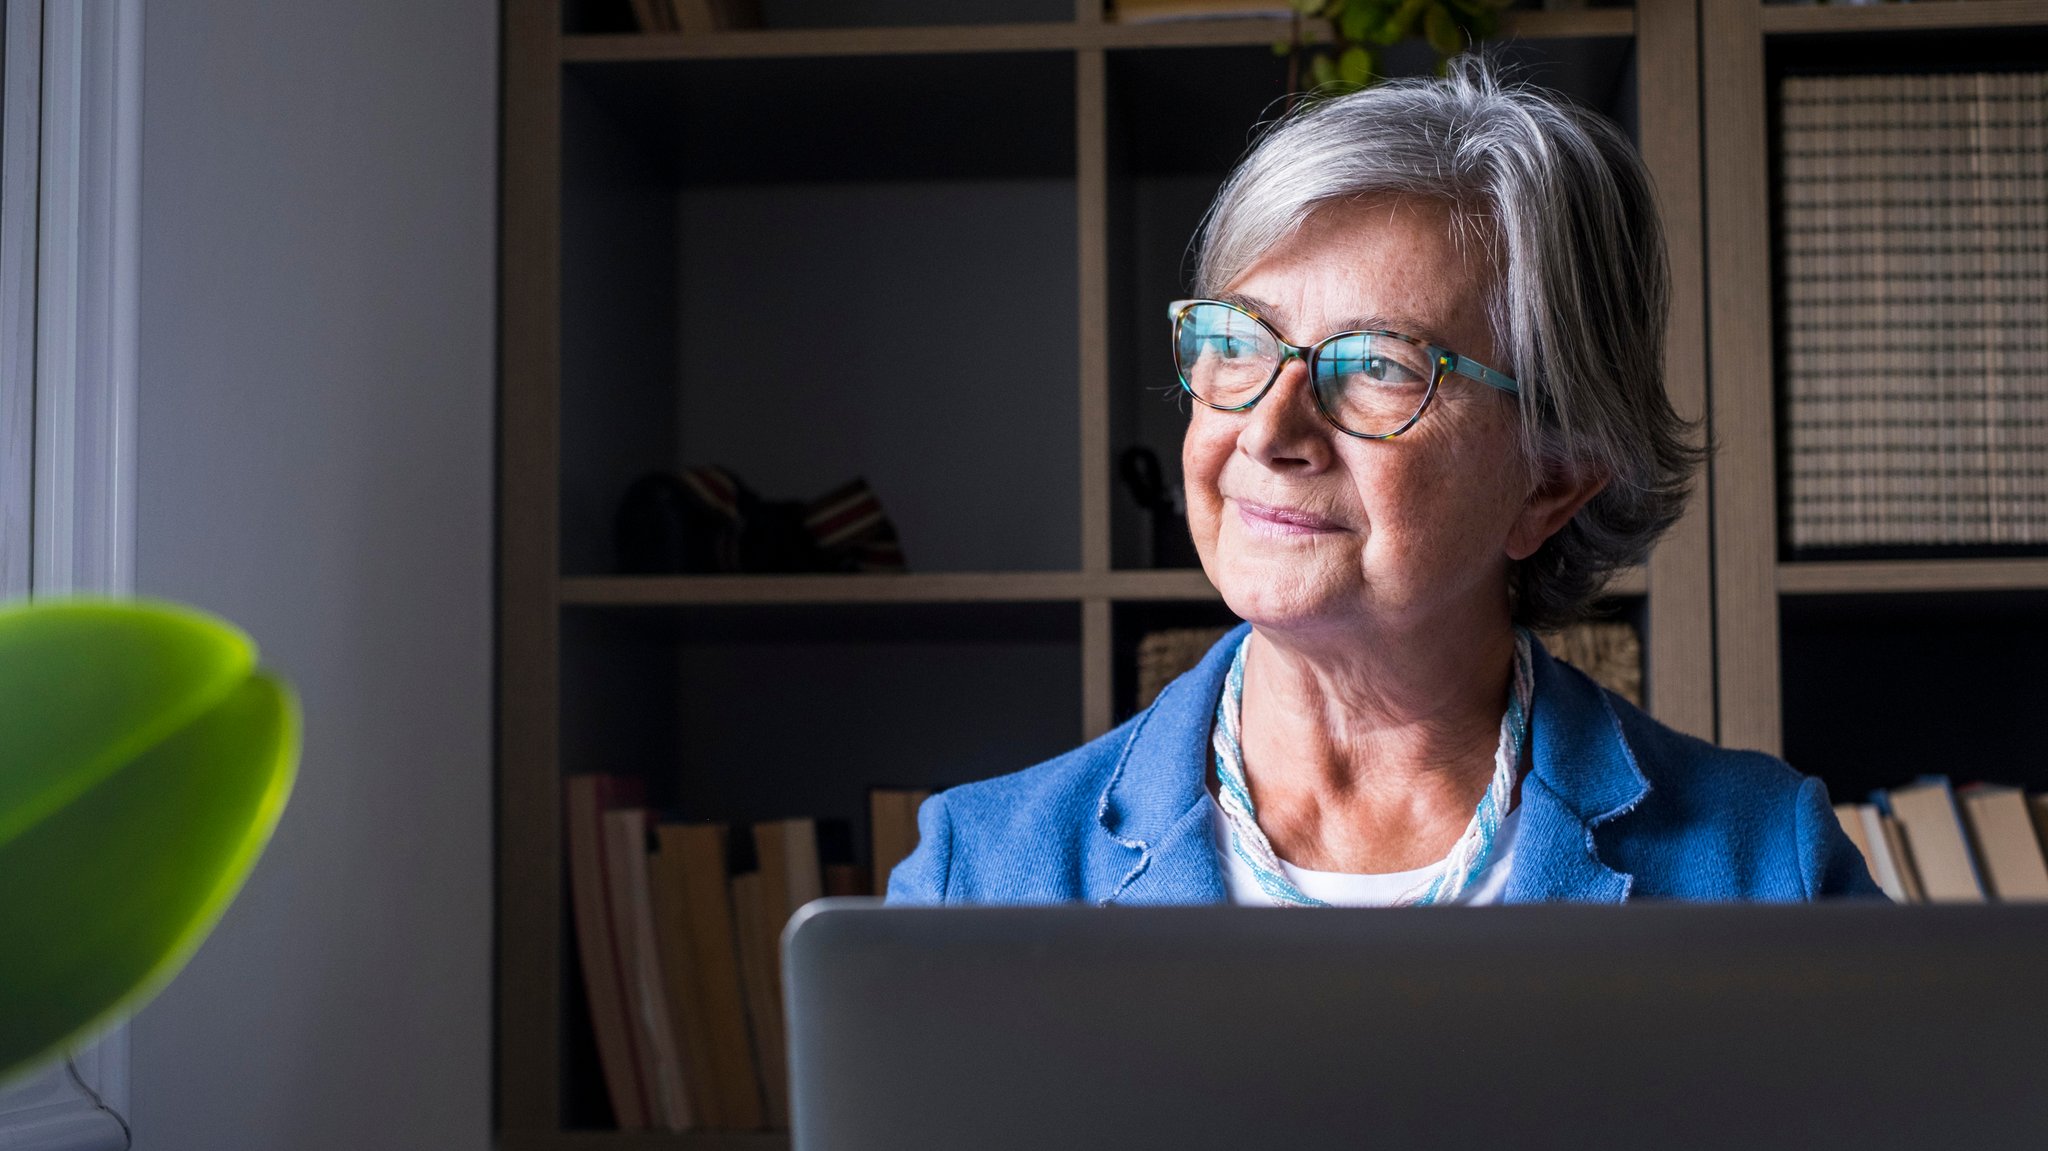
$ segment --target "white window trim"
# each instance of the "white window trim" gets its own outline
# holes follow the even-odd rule
[[[142,0],[0,0],[5,6],[4,154],[0,154],[0,449],[0,594],[129,593],[133,571]],[[122,1025],[91,1046],[0,1093],[0,1149],[7,1151],[116,1151],[129,1143],[126,1128],[90,1097],[125,1115],[128,1109],[128,1036]]]

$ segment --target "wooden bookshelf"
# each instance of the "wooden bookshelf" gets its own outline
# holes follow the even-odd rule
[[[1786,701],[1823,698],[1811,685],[1783,682],[1780,669],[1829,667],[1826,661],[1787,651],[1823,617],[1836,635],[1851,621],[1876,633],[1897,626],[1916,636],[1936,631],[1926,614],[1966,609],[1979,600],[2023,620],[2031,618],[2030,596],[2048,591],[2048,559],[2023,556],[1990,558],[1922,549],[1902,558],[1846,561],[1787,557],[1781,527],[1771,128],[1772,85],[1789,68],[1853,71],[1885,70],[1881,58],[1908,58],[1911,69],[1978,70],[2016,33],[2048,33],[2048,3],[2043,0],[1924,0],[1901,4],[1804,6],[1730,0],[1701,5],[1701,59],[1705,146],[1706,265],[1713,430],[1719,446],[1713,469],[1717,722],[1721,743],[1776,752],[1785,750]],[[2010,668],[1957,667],[1942,674],[2004,675]],[[1828,717],[1802,716],[1807,732],[1823,728]],[[1831,666],[1828,674],[1865,674],[1869,669]],[[1797,607],[1799,622],[1780,618]]]
[[[902,625],[910,639],[1003,662],[1050,650],[1061,665],[1041,689],[1061,702],[1044,722],[1066,747],[1122,718],[1123,654],[1146,627],[1222,623],[1228,615],[1201,571],[1144,567],[1113,463],[1127,443],[1173,446],[1129,410],[1158,312],[1132,275],[1184,244],[1190,220],[1147,234],[1137,217],[1221,177],[1276,94],[1281,67],[1268,50],[1285,23],[1249,20],[1119,25],[1082,0],[1070,20],[919,27],[762,29],[698,36],[569,34],[558,0],[508,0],[504,6],[497,913],[497,1123],[500,1145],[515,1151],[712,1151],[787,1147],[783,1133],[626,1134],[590,1129],[589,1068],[577,1064],[575,995],[565,904],[560,787],[566,769],[586,770],[596,724],[628,744],[666,719],[628,713],[677,681],[676,644],[758,657],[732,636],[765,619],[804,653],[803,628],[820,628],[819,646],[890,648],[870,638]],[[641,445],[672,466],[718,458],[777,496],[776,479],[691,440],[718,412],[690,424],[674,415],[703,371],[660,328],[682,322],[683,270],[705,250],[674,221],[681,200],[731,207],[743,189],[768,188],[826,201],[884,184],[891,192],[1051,186],[1068,207],[1040,247],[1060,264],[1072,326],[1070,368],[1043,383],[1054,416],[1039,471],[1009,481],[1058,489],[1035,513],[1058,527],[1034,553],[1001,565],[981,562],[1019,521],[905,538],[915,570],[906,575],[608,575],[604,516],[630,470],[590,459],[595,445]],[[1696,0],[1644,0],[1634,9],[1511,13],[1505,32],[1546,81],[1635,114],[1663,202],[1675,270],[1669,387],[1681,413],[1707,413]],[[1714,734],[1712,527],[1703,497],[1642,569],[1621,573],[1608,591],[1645,622],[1654,712],[1681,729]],[[971,397],[993,407],[926,413],[884,394],[891,418],[945,436],[990,434],[1015,396]],[[956,103],[986,99],[1004,144],[931,145],[922,132]],[[789,155],[789,139],[825,106],[869,152],[856,162]],[[1211,138],[1161,148],[1158,112],[1194,101],[1216,110]],[[734,120],[717,146],[694,149],[682,121],[721,99]],[[829,420],[792,426],[792,437],[836,435]],[[984,91],[954,83],[996,69]],[[677,734],[663,727],[646,746],[673,747]]]

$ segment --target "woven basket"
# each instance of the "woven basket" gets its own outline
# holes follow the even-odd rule
[[[1559,632],[1544,633],[1539,638],[1554,657],[1577,667],[1598,683],[1638,706],[1642,706],[1643,677],[1641,643],[1634,627],[1624,622],[1606,621],[1575,624]]]
[[[1196,665],[1212,646],[1228,632],[1229,628],[1176,628],[1147,633],[1141,640],[1137,652],[1137,708],[1142,709],[1150,705],[1167,684]]]

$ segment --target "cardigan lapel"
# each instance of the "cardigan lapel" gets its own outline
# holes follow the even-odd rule
[[[1210,837],[1206,778],[1213,714],[1232,655],[1250,627],[1242,624],[1217,643],[1194,669],[1169,684],[1139,719],[1101,797],[1096,815],[1108,847],[1095,853],[1099,863],[1087,878],[1086,896],[1099,904],[1162,904],[1222,902],[1226,897],[1222,873]]]
[[[1206,776],[1213,711],[1231,658],[1250,625],[1240,625],[1215,645],[1196,668],[1170,684],[1138,721],[1099,800],[1097,817],[1102,833],[1086,875],[1086,897],[1102,905],[1222,902],[1227,894],[1210,833]],[[1537,643],[1532,653],[1535,682],[1531,728],[1532,768],[1524,783],[1514,867],[1502,901],[1624,902],[1634,877],[1608,867],[1598,856],[1593,829],[1638,805],[1650,789],[1601,690],[1581,673],[1559,664]]]
[[[1635,807],[1651,790],[1601,689],[1581,673],[1557,662],[1538,643],[1532,652],[1535,683],[1531,726],[1532,766],[1522,788],[1521,819],[1512,871],[1503,895],[1503,902],[1624,902],[1632,889],[1633,876],[1609,867],[1599,858],[1593,829]]]

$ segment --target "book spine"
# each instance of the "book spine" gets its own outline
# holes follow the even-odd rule
[[[697,1126],[721,1130],[729,1125],[714,1071],[718,1056],[709,1020],[711,1010],[698,954],[691,937],[691,912],[685,858],[669,827],[657,829],[657,849],[648,861],[649,884],[653,900],[655,939],[663,975],[672,1032],[681,1051],[684,1088]]]
[[[605,814],[608,884],[616,943],[620,952],[635,1056],[648,1097],[649,1121],[669,1131],[687,1131],[695,1120],[684,1085],[681,1054],[674,1034],[656,942],[647,860],[647,812],[637,808],[609,812]]]
[[[757,1076],[761,1082],[766,1124],[773,1129],[789,1126],[786,1040],[775,977],[775,952],[762,925],[765,882],[762,872],[755,871],[733,876],[730,893],[735,915],[735,934],[739,944],[741,977],[744,982]]]
[[[603,1079],[618,1128],[627,1131],[645,1130],[649,1121],[645,1092],[634,1056],[624,989],[625,979],[617,951],[609,897],[603,829],[603,811],[610,782],[603,776],[580,775],[568,778],[565,787],[572,906],[578,950]]]

